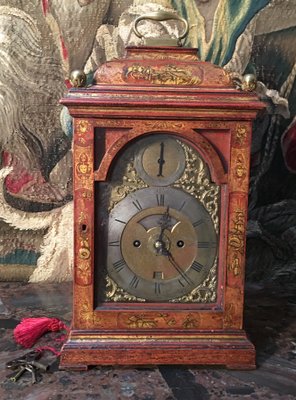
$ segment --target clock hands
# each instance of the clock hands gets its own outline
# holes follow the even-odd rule
[[[161,217],[159,221],[159,224],[161,228],[163,234],[163,231],[171,226],[171,217],[169,213],[169,206],[167,206],[167,208],[165,212]]]
[[[173,256],[169,250],[165,248],[162,254],[168,256],[168,259],[172,265],[174,267],[184,280],[185,281],[189,284],[193,283],[192,281],[186,274],[178,264],[175,260]]]
[[[159,172],[157,176],[160,177],[160,176],[163,177],[163,173],[162,175],[163,169],[163,165],[165,164],[164,155],[164,144],[162,141],[160,144],[160,156],[158,160],[159,168]]]
[[[171,227],[171,217],[169,213],[169,206],[168,206],[165,212],[162,216],[159,221],[159,224],[161,228],[160,234],[158,238],[154,244],[154,246],[157,252],[157,254],[167,256],[169,261],[176,270],[184,280],[187,284],[189,284],[193,283],[176,261],[173,256],[172,254],[167,247],[165,241],[164,243],[163,237],[165,229],[167,229]]]
[[[163,240],[164,231],[169,228],[170,228],[171,224],[171,217],[169,213],[169,206],[168,206],[165,213],[162,215],[159,221],[159,225],[161,229],[160,234],[154,245],[158,254],[163,254],[163,252],[165,248],[165,244]]]

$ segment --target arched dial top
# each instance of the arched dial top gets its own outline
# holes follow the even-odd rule
[[[180,297],[190,292],[205,280],[215,260],[217,249],[217,240],[214,226],[208,213],[201,203],[189,194],[179,189],[168,187],[152,187],[141,189],[128,195],[114,207],[110,214],[108,236],[108,254],[107,267],[109,275],[119,286],[132,295],[150,301],[165,301]]]

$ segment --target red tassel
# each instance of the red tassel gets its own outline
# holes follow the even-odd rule
[[[70,331],[69,329],[63,322],[56,318],[40,317],[42,318],[26,318],[22,320],[20,324],[18,324],[14,330],[14,337],[16,342],[20,344],[24,347],[28,348],[32,347],[41,336],[47,332],[56,332],[62,330]]]

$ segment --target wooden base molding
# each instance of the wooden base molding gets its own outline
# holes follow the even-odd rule
[[[88,333],[84,331],[72,331],[69,339],[62,349],[60,368],[65,369],[85,370],[88,366],[103,365],[123,366],[128,365],[153,365],[176,364],[201,365],[220,365],[230,369],[255,369],[255,349],[243,331],[219,332],[200,332],[196,334],[172,335],[168,333],[163,334],[127,333],[106,334],[98,333]]]

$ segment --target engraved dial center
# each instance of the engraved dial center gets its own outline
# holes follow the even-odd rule
[[[149,235],[147,243],[148,250],[150,251],[152,257],[154,256],[158,256],[165,255],[165,252],[170,248],[171,244],[171,235],[168,231],[168,235],[163,234],[158,227],[154,227],[146,233]],[[161,260],[157,260],[157,262],[161,262]]]
[[[174,209],[169,210],[170,223],[166,222],[167,208],[162,206],[158,206],[143,210],[130,219],[123,231],[121,240],[122,246],[122,254],[127,264],[133,273],[142,278],[152,280],[157,272],[162,273],[164,280],[174,279],[180,274],[171,262],[169,255],[172,254],[177,263],[183,266],[181,268],[184,272],[191,266],[197,255],[197,237],[196,232],[190,220],[183,214]],[[179,247],[181,241],[184,243],[192,243],[185,249],[185,245]],[[140,248],[134,245],[138,242],[142,242]]]

